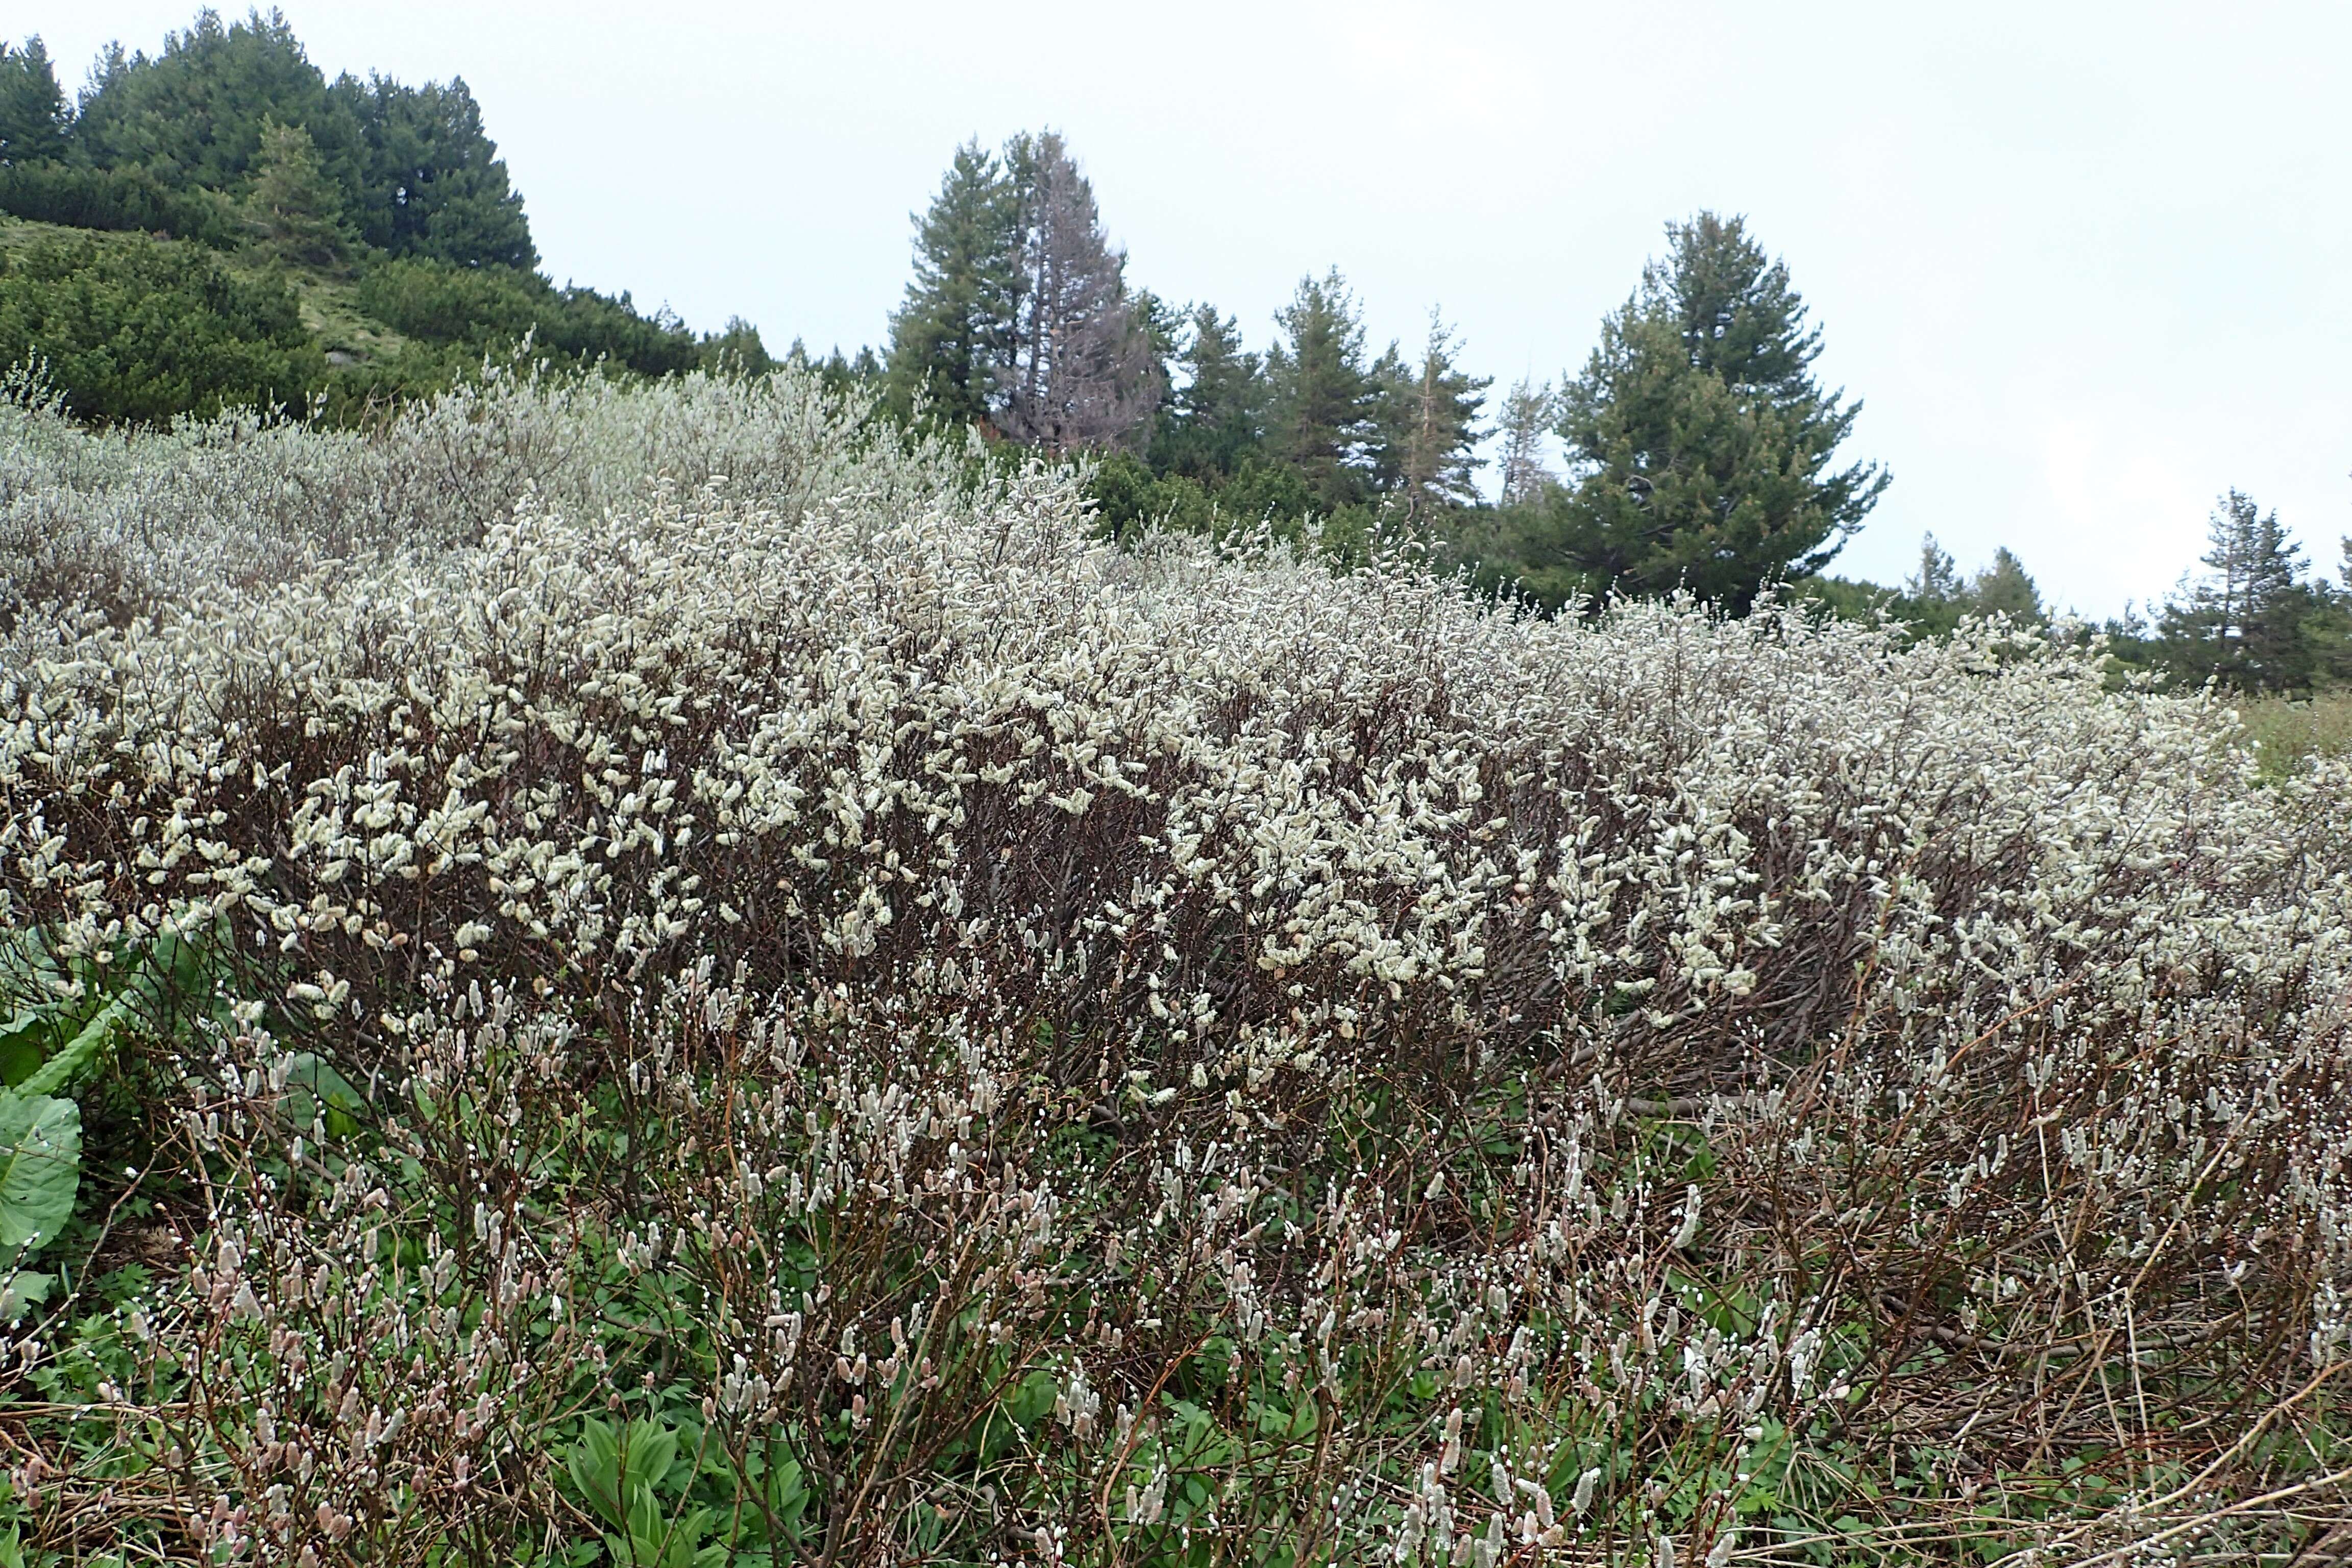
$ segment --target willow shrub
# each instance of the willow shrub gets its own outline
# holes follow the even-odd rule
[[[2347,774],[2326,763],[2267,784],[2205,700],[2105,689],[2094,650],[1983,626],[1927,644],[1772,609],[1728,623],[1685,605],[1625,606],[1591,623],[1513,617],[1394,560],[1340,574],[1284,551],[1101,542],[1068,472],[973,481],[959,453],[886,442],[791,375],[747,387],[494,388],[362,437],[222,426],[107,441],[19,409],[19,591],[0,662],[0,889],[7,919],[100,973],[167,933],[202,947],[218,992],[118,1063],[142,1088],[137,1173],[92,1163],[86,1261],[65,1305],[13,1331],[12,1507],[28,1542],[270,1563],[1441,1563],[1990,1560],[2294,1548],[2346,1506],[2336,1383],[2347,1362]],[[97,614],[69,607],[114,539],[133,541]]]

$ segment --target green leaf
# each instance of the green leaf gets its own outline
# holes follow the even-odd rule
[[[362,1095],[331,1065],[311,1052],[298,1053],[290,1061],[287,1082],[290,1091],[287,1110],[298,1125],[322,1116],[331,1135],[346,1137],[358,1127],[357,1115],[366,1108]]]
[[[795,1542],[799,1541],[802,1518],[809,1500],[802,1468],[796,1459],[788,1458],[770,1468],[765,1479],[768,1507],[787,1536]]]
[[[622,1458],[629,1485],[642,1484],[650,1489],[659,1487],[668,1476],[676,1458],[679,1440],[677,1432],[665,1426],[633,1424],[624,1427],[622,1435]]]
[[[26,1310],[45,1301],[57,1282],[57,1275],[19,1268],[0,1288],[0,1324],[14,1326],[23,1316]],[[5,1560],[0,1560],[0,1568],[5,1568]]]
[[[43,1095],[0,1089],[0,1256],[20,1256],[52,1239],[71,1216],[79,1184],[80,1142],[79,1109],[73,1102]]]
[[[582,1436],[566,1457],[567,1470],[592,1508],[613,1528],[628,1532],[639,1509],[652,1506],[654,1489],[664,1482],[677,1458],[678,1433],[664,1426],[624,1422],[619,1427],[591,1417],[583,1422]]]
[[[117,998],[93,1016],[61,1050],[52,1057],[36,1072],[15,1087],[20,1094],[29,1096],[47,1096],[62,1089],[93,1061],[110,1040],[128,1010],[124,1000]]]
[[[47,1022],[39,1014],[19,1014],[17,1022],[0,1033],[0,1082],[11,1086],[20,1084],[39,1068],[44,1055],[43,1037],[47,1031]]]
[[[583,1434],[567,1457],[567,1469],[583,1497],[604,1521],[618,1530],[625,1522],[618,1458],[618,1440],[612,1426],[593,1417],[584,1422]]]

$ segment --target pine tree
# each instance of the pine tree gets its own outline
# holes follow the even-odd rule
[[[990,426],[1000,374],[1010,364],[1015,301],[1015,247],[1020,219],[1020,193],[997,162],[976,140],[959,147],[936,198],[917,223],[915,269],[902,307],[893,317],[887,383],[892,404],[905,416],[921,403],[930,417],[945,424]]]
[[[1373,416],[1377,387],[1364,363],[1364,332],[1352,295],[1335,267],[1324,279],[1303,278],[1292,303],[1276,316],[1284,337],[1267,355],[1273,403],[1268,440],[1276,454],[1298,470],[1314,502],[1328,510],[1362,500],[1368,492],[1367,448],[1374,434]]]
[[[185,30],[170,35],[160,56],[127,55],[117,46],[102,57],[73,123],[70,138],[75,154],[101,168],[141,167],[173,189],[244,190],[262,153],[262,131],[267,124],[302,128],[310,137],[322,172],[338,187],[344,210],[357,209],[364,201],[365,138],[348,100],[330,91],[323,75],[312,65],[282,15],[274,10],[226,26],[208,8]]]
[[[1683,587],[1731,611],[1743,611],[1767,582],[1816,573],[1837,552],[1883,492],[1889,479],[1872,465],[1829,472],[1830,460],[1861,409],[1817,385],[1810,371],[1821,345],[1782,265],[1769,259],[1737,220],[1703,213],[1689,224],[1669,225],[1670,255],[1646,267],[1638,291],[1603,323],[1601,341],[1582,374],[1564,389],[1559,430],[1576,463],[1579,483],[1558,509],[1549,552],[1570,568],[1585,592],[1666,593]]]
[[[2045,617],[2037,585],[2016,556],[2005,547],[1998,547],[1990,563],[1973,575],[1966,591],[1969,612],[1983,616],[2004,616],[2021,626],[2038,623]]]
[[[299,127],[266,124],[247,205],[247,218],[265,248],[284,262],[324,268],[341,265],[357,239],[343,216],[340,193],[325,174],[309,133]]]
[[[64,155],[68,119],[64,96],[41,38],[35,37],[15,49],[0,42],[0,165],[14,165],[55,160]]]
[[[1124,285],[1124,256],[1111,247],[1102,229],[1093,192],[1056,132],[1017,138],[1004,158],[1018,205],[1013,246],[1014,288],[1008,361],[1000,367],[999,426],[1007,437],[1057,456],[1078,449],[1142,444],[1161,385],[1146,316]]]
[[[1220,314],[1212,305],[1199,304],[1191,310],[1177,362],[1183,373],[1183,384],[1169,397],[1150,453],[1155,470],[1206,481],[1232,477],[1261,445],[1268,390],[1262,356],[1244,349],[1234,317]]]
[[[2209,573],[2200,579],[2188,580],[2158,617],[2158,631],[2174,670],[2192,681],[2211,678],[2242,689],[2274,690],[2301,689],[2311,682],[2318,652],[2305,633],[2305,623],[2326,606],[2323,588],[2304,580],[2302,548],[2286,534],[2274,510],[2263,514],[2252,499],[2232,488],[2217,504],[2209,520],[2209,549],[2201,559]]]
[[[1953,557],[1929,533],[1923,536],[1919,568],[1905,584],[1905,595],[1914,601],[1930,605],[1957,604],[1967,591]]]
[[[1479,436],[1476,424],[1491,379],[1469,376],[1455,364],[1460,342],[1433,308],[1427,342],[1416,365],[1402,363],[1392,348],[1375,370],[1384,395],[1381,421],[1385,453],[1375,463],[1376,473],[1394,475],[1389,484],[1402,502],[1407,521],[1418,526],[1478,500],[1471,477],[1483,461],[1475,453]]]
[[[339,79],[330,91],[361,123],[365,142],[364,199],[357,215],[366,243],[395,255],[416,256],[463,266],[495,265],[528,270],[539,263],[520,195],[512,189],[506,165],[484,131],[480,110],[462,78],[413,89],[377,75],[363,85],[349,76]]]
[[[1544,443],[1557,415],[1550,384],[1523,377],[1505,395],[1500,414],[1501,456],[1501,503],[1509,508],[1535,503],[1559,482],[1545,460]]]

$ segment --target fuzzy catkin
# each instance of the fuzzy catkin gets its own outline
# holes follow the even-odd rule
[[[86,956],[181,931],[217,950],[250,1010],[180,1062],[185,1143],[224,1170],[200,1253],[140,1308],[141,1334],[207,1395],[153,1403],[215,1547],[423,1561],[434,1543],[544,1521],[570,1376],[645,1351],[598,1331],[625,1300],[693,1300],[704,1418],[729,1441],[799,1444],[825,1517],[879,1544],[960,1486],[972,1412],[1023,1410],[1023,1457],[956,1504],[973,1536],[1070,1553],[1104,1529],[1211,1534],[1240,1551],[1303,1536],[1406,1562],[1498,1562],[1602,1542],[1721,1561],[1734,1520],[1728,1482],[1673,1521],[1625,1456],[1672,1452],[1718,1477],[1770,1451],[1765,1432],[1898,1424],[1945,1481],[2194,1432],[2245,1489],[2273,1458],[2237,1439],[2346,1352],[2345,1016],[2352,889],[2340,767],[2261,784],[2213,698],[2107,689],[2091,648],[1996,625],[1925,644],[1770,605],[1737,623],[1678,603],[1542,621],[1477,604],[1400,555],[1346,574],[1277,546],[1100,542],[1070,470],[971,479],[951,449],[884,441],[788,373],[757,388],[499,385],[367,439],[219,426],[108,445],[22,408],[12,623],[0,651],[0,914]],[[121,580],[71,614],[21,584],[73,589],[149,485],[170,500]],[[290,1073],[304,1052],[374,1096],[369,1133],[335,1133]],[[631,1149],[627,1179],[575,1188],[566,1162]],[[421,474],[461,452],[484,488],[434,500]],[[2073,1398],[2098,1357],[2119,1371],[2129,1397]],[[30,520],[70,513],[81,532],[44,554]],[[1195,1416],[1273,1452],[1188,1436]]]

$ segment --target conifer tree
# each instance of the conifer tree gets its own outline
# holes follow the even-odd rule
[[[1953,556],[1939,544],[1931,532],[1923,536],[1919,568],[1905,584],[1905,595],[1914,601],[1930,605],[1958,604],[1966,590]]]
[[[246,206],[249,221],[265,248],[282,261],[311,267],[334,267],[345,260],[356,238],[343,215],[340,192],[325,174],[309,132],[299,126],[265,125]]]
[[[2319,653],[2305,626],[2326,606],[2323,588],[2304,580],[2302,548],[2289,537],[2273,510],[2264,514],[2252,498],[2233,489],[2219,500],[2209,520],[2209,549],[2201,559],[2207,574],[2188,581],[2158,616],[2158,631],[2175,671],[2189,680],[2216,679],[2246,689],[2289,690],[2309,686]]]
[[[1183,384],[1170,396],[1151,451],[1154,468],[1202,480],[1230,478],[1261,444],[1267,394],[1263,359],[1244,347],[1234,318],[1201,303],[1190,311],[1178,363],[1184,374]]]
[[[413,255],[467,267],[492,265],[529,270],[539,262],[520,195],[511,186],[507,167],[483,127],[481,112],[462,78],[413,89],[378,75],[363,85],[348,76],[337,79],[331,92],[358,119],[364,139],[364,197],[356,215],[366,243],[395,255]]]
[[[1017,205],[1013,245],[1013,309],[1006,362],[998,369],[1002,395],[996,421],[1006,437],[1058,456],[1076,449],[1141,444],[1160,393],[1159,368],[1144,311],[1125,287],[1123,255],[1111,247],[1102,229],[1093,193],[1056,132],[1017,138],[1004,158]]]
[[[365,152],[361,126],[347,99],[330,92],[325,78],[310,60],[282,14],[255,12],[243,21],[224,25],[218,14],[207,8],[184,30],[170,35],[160,56],[128,55],[117,45],[102,57],[71,129],[75,154],[103,169],[139,166],[172,188],[236,192],[245,189],[261,152],[264,125],[299,127],[309,134],[323,173],[338,188],[347,211],[363,201]]]
[[[1016,283],[1016,242],[1021,214],[1019,191],[992,155],[975,140],[959,148],[929,211],[917,219],[916,264],[904,303],[892,319],[887,385],[893,405],[904,415],[922,404],[931,417],[948,425],[991,425],[1000,374],[1011,363]]]
[[[1601,343],[1562,396],[1559,429],[1579,469],[1577,486],[1557,509],[1549,552],[1569,566],[1586,593],[1689,591],[1735,612],[1744,610],[1766,582],[1819,572],[1857,528],[1889,481],[1874,465],[1831,471],[1830,461],[1861,409],[1817,384],[1810,371],[1821,344],[1785,269],[1748,237],[1741,221],[1703,213],[1688,224],[1669,225],[1670,255],[1646,268],[1636,293],[1603,323]]]
[[[1526,506],[1541,499],[1559,480],[1545,460],[1544,441],[1557,416],[1550,384],[1524,377],[1507,392],[1500,411],[1501,458],[1501,504],[1509,507]]]
[[[65,153],[68,118],[65,99],[42,40],[36,36],[16,48],[0,42],[0,166],[56,160]]]
[[[1324,279],[1303,278],[1292,303],[1276,316],[1284,337],[1269,353],[1267,363],[1273,402],[1269,435],[1273,450],[1298,470],[1314,502],[1328,510],[1363,500],[1368,491],[1367,448],[1373,437],[1376,385],[1364,362],[1364,331],[1351,293],[1335,267]]]
[[[1393,486],[1411,524],[1423,525],[1435,517],[1474,503],[1478,498],[1471,478],[1483,460],[1476,456],[1477,421],[1491,379],[1470,376],[1455,364],[1460,342],[1433,308],[1427,341],[1416,365],[1401,365],[1381,379],[1384,381],[1383,444],[1391,454],[1383,467],[1393,468]],[[1397,362],[1392,348],[1383,365]]]
[[[2022,626],[2041,622],[2045,615],[2037,586],[2018,558],[2006,547],[1998,547],[1990,563],[1970,577],[1966,600],[1970,613],[1984,616],[2003,616]]]

